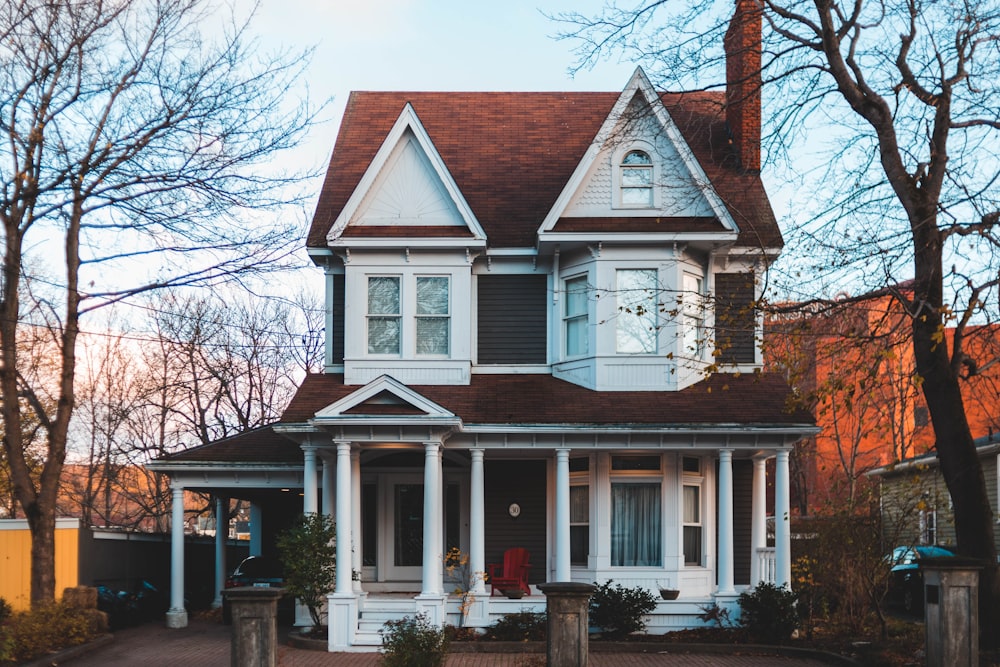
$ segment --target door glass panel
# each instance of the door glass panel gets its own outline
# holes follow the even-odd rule
[[[423,484],[397,484],[394,489],[394,511],[395,515],[394,528],[394,565],[399,566],[422,566],[423,546],[422,542],[423,532]]]

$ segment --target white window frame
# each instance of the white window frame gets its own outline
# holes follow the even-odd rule
[[[643,210],[654,210],[660,205],[660,194],[657,186],[660,176],[660,169],[656,157],[657,153],[652,145],[645,142],[634,142],[615,151],[612,157],[612,188],[613,196],[612,207],[616,209]],[[643,169],[649,172],[649,186],[635,186],[625,185],[625,171]],[[648,203],[625,203],[624,190],[637,190],[648,189],[649,197]],[[636,152],[643,153],[650,161],[649,167],[642,165],[626,165],[625,161],[628,156]]]
[[[396,274],[371,274],[366,276],[365,288],[366,302],[366,329],[365,348],[369,356],[386,357],[397,357],[402,354],[404,333],[403,328],[403,310],[404,306],[403,293],[403,276]],[[371,313],[371,295],[372,281],[380,279],[388,279],[395,280],[397,287],[397,309],[395,313]],[[372,320],[395,320],[397,324],[397,343],[395,352],[372,352],[371,325]]]
[[[562,328],[563,358],[576,358],[588,356],[590,350],[590,298],[591,288],[588,274],[584,273],[568,277],[563,280],[563,287]],[[582,322],[583,327],[582,340],[582,351],[571,351],[570,338],[570,332],[571,326]],[[584,295],[582,311],[569,311],[572,299],[571,294],[578,292],[570,285],[579,283],[584,286],[583,295]]]
[[[414,356],[425,357],[448,358],[451,352],[451,314],[452,310],[451,303],[452,298],[451,277],[447,275],[420,274],[414,276],[414,292],[415,298],[419,291],[419,285],[421,280],[443,280],[446,292],[446,304],[444,313],[418,313],[418,299],[414,298]],[[420,343],[419,324],[421,320],[436,320],[445,320],[446,326],[445,333],[446,343],[444,352],[420,352]]]
[[[704,277],[685,271],[682,275],[679,302],[679,310],[681,314],[682,334],[681,340],[683,356],[702,360],[706,348],[705,341],[705,322]]]
[[[451,357],[453,332],[453,278],[451,274],[430,273],[408,274],[377,273],[365,274],[364,292],[365,304],[365,334],[364,349],[367,357],[380,359],[391,358],[425,358],[447,359]],[[417,294],[419,282],[425,279],[444,279],[447,292],[447,313],[418,313]],[[438,318],[446,321],[446,352],[419,352],[418,321]],[[396,313],[372,313],[370,299],[372,281],[379,279],[394,279],[397,285],[398,309]],[[393,352],[373,352],[371,346],[371,322],[377,319],[396,319],[398,330],[397,350]]]
[[[699,548],[700,552],[698,561],[688,561],[687,553],[683,554],[685,567],[704,567],[706,555],[706,536],[707,532],[705,526],[706,502],[704,490],[705,484],[704,470],[705,460],[701,457],[682,457],[681,462],[682,476],[680,517],[682,526],[681,533],[681,545],[683,550],[684,541],[684,528],[691,527],[697,527],[700,531],[700,543]],[[692,487],[697,489],[697,510],[698,514],[697,521],[691,522],[686,520],[684,487]],[[683,472],[685,458],[692,458],[697,460],[699,464],[699,473]]]
[[[921,544],[930,545],[937,545],[937,523],[936,508],[931,507],[919,511],[919,540]]]
[[[629,355],[656,354],[658,351],[659,271],[655,268],[636,267],[638,268],[616,268],[615,273],[615,285],[618,309],[617,307],[615,334],[615,346],[616,354]],[[623,273],[647,273],[652,275],[652,284],[635,290],[626,290],[621,279]],[[626,350],[623,342],[638,342],[642,349],[638,350]],[[651,329],[651,332],[642,331],[637,335],[629,335],[629,331],[635,331],[636,327]],[[638,307],[644,308],[641,313],[634,312]],[[650,340],[645,340],[643,334],[649,336]],[[629,337],[623,340],[623,335]],[[648,290],[649,294],[644,293]]]

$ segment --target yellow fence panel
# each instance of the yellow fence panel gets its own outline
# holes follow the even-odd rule
[[[0,520],[0,594],[15,610],[27,609],[30,605],[30,589],[31,539],[27,521],[22,519]],[[58,598],[64,588],[78,586],[79,565],[80,523],[79,519],[57,519],[55,540],[56,578],[56,593]]]

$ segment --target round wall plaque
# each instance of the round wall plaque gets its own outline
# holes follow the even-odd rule
[[[513,518],[517,518],[520,515],[521,509],[518,503],[515,502],[510,504],[508,508],[509,515]]]

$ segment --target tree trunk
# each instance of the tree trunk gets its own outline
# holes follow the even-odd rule
[[[54,600],[56,584],[55,577],[55,513],[53,507],[44,507],[42,503],[36,503],[26,514],[31,536],[31,552],[30,597],[32,606]]]
[[[913,344],[917,371],[932,420],[940,469],[952,500],[958,554],[982,560],[984,568],[981,574],[980,609],[981,646],[988,648],[1000,646],[1000,636],[989,629],[1000,627],[1000,580],[997,567],[997,552],[994,540],[993,514],[982,468],[968,423],[961,392],[960,381],[951,362],[942,319],[941,250],[937,241],[915,234],[916,271],[913,328]]]

